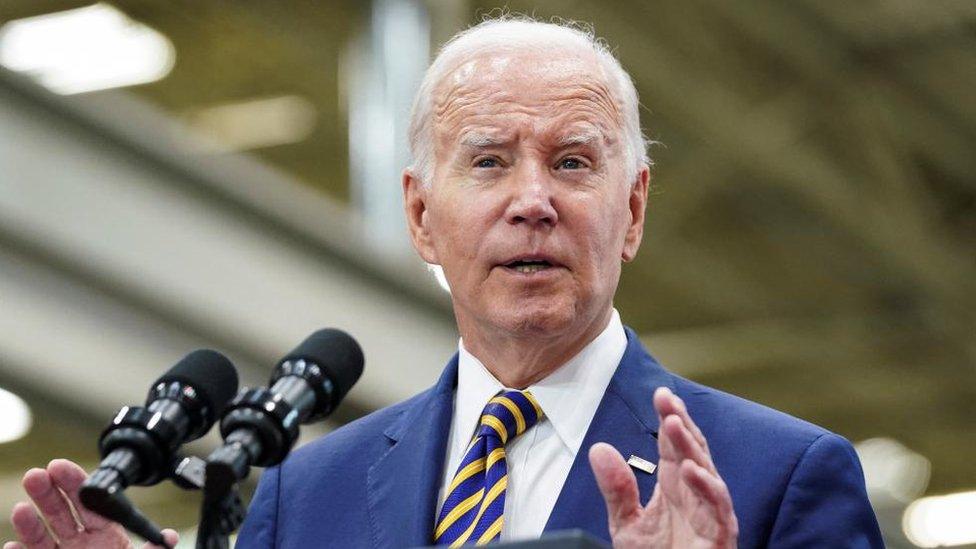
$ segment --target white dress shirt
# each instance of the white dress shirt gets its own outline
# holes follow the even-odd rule
[[[626,349],[626,336],[617,311],[613,310],[612,317],[604,331],[575,356],[544,379],[527,388],[536,398],[545,415],[543,420],[506,445],[506,458],[508,481],[505,498],[502,540],[536,538],[540,536],[581,446],[585,435],[608,385]],[[463,457],[467,445],[474,433],[484,407],[493,396],[505,388],[459,340],[458,383],[454,401],[454,411],[447,447],[446,464],[439,493],[438,515],[446,497],[445,489],[450,484]]]

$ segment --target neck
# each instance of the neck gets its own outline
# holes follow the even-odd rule
[[[471,326],[459,319],[458,323],[465,349],[481,361],[487,370],[500,382],[508,388],[523,389],[545,378],[568,361],[599,336],[609,323],[612,313],[611,307],[590,321],[564,333],[548,336],[536,333],[522,334]]]

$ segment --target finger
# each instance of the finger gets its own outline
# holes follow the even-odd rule
[[[692,419],[683,400],[679,396],[675,395],[666,387],[660,387],[655,391],[654,398],[654,404],[661,420],[668,415],[674,414],[678,416],[692,434],[695,439],[707,452],[708,448],[707,440],[697,425]]]
[[[179,535],[177,531],[172,529],[164,529],[162,532],[165,540],[169,545],[175,546],[179,541]]]
[[[641,508],[636,478],[618,451],[607,443],[596,443],[589,449],[589,459],[599,488],[607,506],[610,531],[638,514]]]
[[[678,463],[685,459],[690,459],[699,465],[710,471],[714,471],[714,466],[708,453],[697,442],[678,417],[671,415],[664,419],[659,435],[659,444],[661,448],[662,457]],[[660,439],[664,440],[667,444],[660,444]]]
[[[53,482],[68,498],[81,521],[81,526],[90,531],[99,531],[112,523],[100,515],[89,510],[80,502],[79,491],[87,476],[84,470],[74,462],[64,459],[55,459],[48,464],[47,471]]]
[[[179,535],[177,531],[172,529],[163,529],[162,532],[164,539],[171,547],[175,547],[175,546],[179,541]],[[161,546],[153,544],[147,542],[143,547],[143,549],[162,549]]]
[[[738,534],[738,526],[730,494],[726,485],[721,478],[702,467],[686,459],[681,466],[681,478],[687,484],[703,503],[691,516],[689,522],[696,531],[705,534],[717,541],[723,541],[735,540]]]
[[[43,523],[31,505],[25,502],[19,502],[14,507],[11,514],[11,521],[20,543],[29,549],[52,549],[56,547],[56,544],[47,531]]]
[[[55,486],[48,472],[44,469],[35,468],[28,471],[24,476],[22,483],[27,494],[34,503],[55,536],[61,540],[70,539],[78,535],[80,528],[69,508],[66,500]]]

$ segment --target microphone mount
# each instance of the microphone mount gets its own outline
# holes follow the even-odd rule
[[[300,424],[326,417],[333,410],[333,383],[316,363],[304,359],[284,360],[274,370],[268,387],[244,389],[231,401],[220,423],[220,431],[226,443],[209,456],[206,475],[208,488],[218,493],[225,492],[235,483],[247,477],[251,466],[267,467],[281,463],[298,439]]]
[[[237,392],[238,378],[233,363],[216,351],[201,349],[188,354],[153,383],[148,393],[144,406],[124,406],[115,415],[100,437],[98,445],[102,459],[98,467],[85,481],[79,491],[80,502],[90,510],[120,524],[130,531],[158,545],[168,546],[163,538],[160,530],[125,497],[124,490],[132,485],[151,486],[169,477],[186,489],[203,487],[202,461],[197,458],[184,458],[177,454],[180,445],[205,435],[229,399]]]
[[[201,436],[212,423],[213,410],[200,398],[193,386],[181,380],[161,381],[150,389],[146,407],[124,406],[118,411],[99,439],[100,454],[105,458],[86,481],[80,491],[79,497],[86,507],[121,524],[138,535],[157,544],[163,541],[159,528],[137,510],[122,492],[130,485],[153,485],[171,476],[171,464],[182,440],[180,433],[190,433],[191,439]]]
[[[181,380],[160,381],[150,389],[145,407],[122,406],[100,437],[99,444],[100,455],[107,458],[92,475],[92,480],[85,485],[85,490],[120,490],[132,485],[153,485],[164,479],[175,452],[183,440],[179,433],[187,433],[190,439],[202,436],[213,420],[213,411],[200,397],[192,386]]]
[[[267,467],[282,463],[299,437],[299,425],[327,417],[361,376],[364,360],[362,349],[353,338],[341,330],[323,329],[312,334],[275,366],[268,387],[246,389],[237,394],[221,416],[220,431],[225,443],[207,458],[205,474],[204,498],[196,545],[197,549],[222,549],[227,547],[227,538],[239,525],[244,516],[235,514],[235,501],[239,501],[236,484],[247,477],[251,466]]]

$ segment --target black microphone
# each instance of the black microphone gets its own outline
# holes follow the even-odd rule
[[[312,422],[326,417],[334,410],[362,374],[364,359],[360,346],[349,334],[337,329],[322,329],[312,334],[280,361],[273,371],[268,388],[245,389],[234,398],[221,419],[220,430],[226,442],[207,459],[205,493],[227,494],[236,482],[246,477],[251,466],[266,467],[280,463],[288,454],[298,437],[300,424]]]
[[[146,400],[145,407],[122,407],[100,437],[99,448],[102,460],[99,466],[85,482],[80,491],[80,498],[85,507],[116,522],[156,544],[165,545],[157,529],[124,498],[122,491],[130,485],[148,486],[158,483],[170,474],[177,450],[181,445],[204,435],[216,421],[238,388],[238,375],[232,363],[220,353],[210,350],[197,350],[189,354],[153,383]]]

